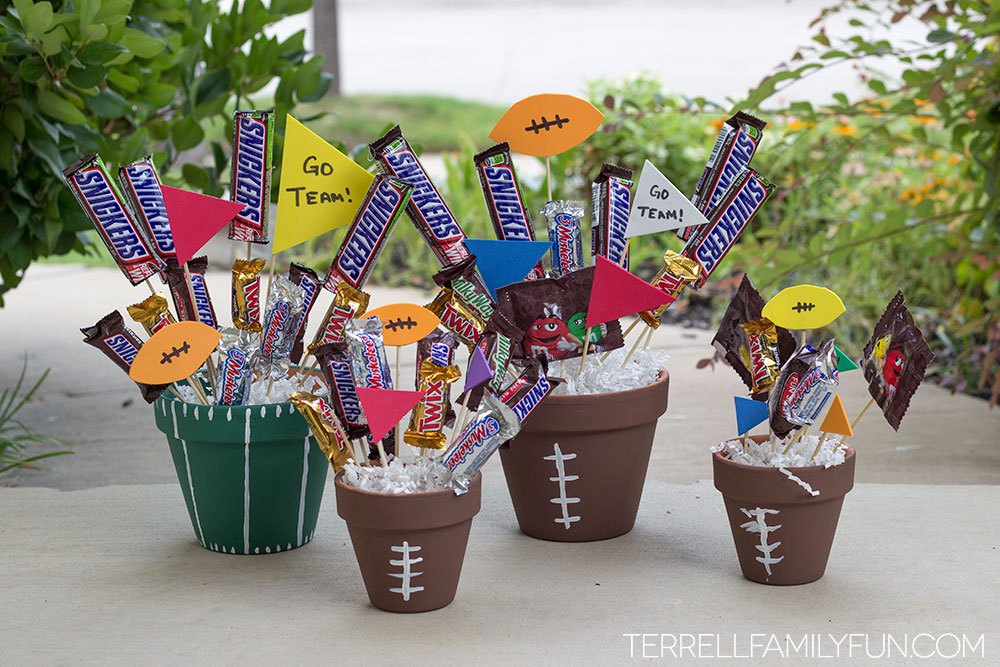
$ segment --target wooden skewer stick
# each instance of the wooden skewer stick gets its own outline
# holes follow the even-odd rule
[[[646,338],[646,345],[648,345],[653,329],[651,328],[646,332],[641,332],[637,337],[625,358],[621,366],[621,370],[625,368],[638,348],[644,337]],[[646,349],[644,345],[642,349]]]
[[[776,436],[773,432],[769,432],[769,440],[771,447],[771,452],[775,454],[778,442]]]
[[[388,460],[387,455],[381,440],[379,440],[376,444],[382,466],[387,468],[388,464]],[[398,451],[398,444],[397,446],[397,453]]]
[[[196,304],[192,281],[188,263],[183,264],[183,273],[192,311],[195,317],[195,321],[201,323],[201,317]],[[218,384],[215,368],[215,359],[214,352],[209,355],[206,363],[209,381],[214,391]]]
[[[581,359],[580,367],[578,375],[582,376],[585,366],[586,359],[590,343],[591,333],[592,327],[587,327],[585,334],[584,345],[582,354]]]
[[[396,449],[396,457],[400,456],[403,452],[403,448],[404,444],[402,438],[402,423],[405,418],[405,415],[396,425],[395,429]],[[400,387],[401,381],[400,361],[401,353],[401,346],[396,346],[395,351],[395,373],[394,380],[396,388]]]
[[[187,379],[190,386],[197,397],[203,404],[208,405],[209,403],[201,387],[200,382],[195,375],[190,375]]]
[[[825,431],[821,431],[819,438],[819,442],[813,451],[810,458],[815,459],[822,447],[829,434]]]
[[[853,431],[857,425],[864,415],[870,408],[875,402],[875,398],[871,398],[866,404],[860,412],[851,423],[851,430]]]
[[[788,444],[784,449],[782,453],[783,455],[787,455],[791,451],[792,447],[806,436],[810,427],[806,425],[806,427],[800,429],[796,435],[792,438],[790,440]]]
[[[638,325],[642,318],[636,318],[626,329],[623,333],[623,340],[627,338],[632,331]],[[603,363],[609,357],[613,350],[609,350],[602,355],[601,360]],[[640,333],[640,339],[643,333]]]
[[[156,291],[154,287],[152,286],[151,281],[151,277],[147,278],[144,282],[147,286],[149,288],[150,292],[151,295],[155,295]]]
[[[246,257],[248,261],[252,259],[252,245],[251,241],[247,241],[246,244]]]
[[[552,201],[552,185],[551,178],[550,157],[545,157],[546,169],[547,196],[548,201]]]
[[[453,445],[458,435],[462,429],[464,420],[468,410],[468,395],[459,396],[459,403],[461,407],[455,421],[450,441],[448,446]]]

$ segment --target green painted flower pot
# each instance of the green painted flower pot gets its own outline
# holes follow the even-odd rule
[[[204,548],[228,554],[263,554],[284,551],[301,546],[311,540],[315,530],[329,464],[309,433],[308,426],[290,403],[249,406],[209,406],[184,403],[164,393],[154,404],[156,425],[166,436],[196,537]]]

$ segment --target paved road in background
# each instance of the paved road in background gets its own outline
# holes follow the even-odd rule
[[[0,310],[0,387],[13,385],[26,350],[32,378],[51,366],[52,372],[39,399],[26,407],[21,418],[30,426],[64,439],[76,455],[47,460],[41,468],[18,473],[5,483],[72,489],[118,484],[172,483],[176,480],[165,439],[153,424],[152,412],[127,377],[102,354],[81,342],[80,327],[91,325],[110,310],[123,308],[147,296],[145,287],[131,288],[116,269],[86,269],[71,265],[35,265],[29,271],[22,285],[7,296],[7,306]],[[857,476],[859,482],[926,483],[937,484],[1000,483],[1000,410],[989,411],[985,402],[965,396],[953,396],[935,386],[925,385],[916,393],[900,432],[896,434],[873,409],[860,424],[855,442],[859,454]],[[665,366],[671,374],[669,408],[659,422],[648,477],[683,484],[711,478],[709,445],[734,435],[733,396],[745,389],[731,369],[696,370],[696,361],[711,354],[710,332],[663,326],[653,336],[654,347],[671,354]],[[867,391],[860,373],[844,374],[840,393],[851,416],[867,401]],[[372,288],[372,307],[399,301],[426,303],[431,296],[417,290]],[[209,285],[219,317],[228,322],[229,274],[209,273]],[[403,378],[413,378],[412,350],[403,355]],[[316,309],[323,313],[327,302],[323,300]]]

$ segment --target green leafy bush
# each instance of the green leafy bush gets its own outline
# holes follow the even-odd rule
[[[54,438],[36,433],[17,419],[17,415],[26,403],[32,399],[48,376],[48,368],[26,392],[21,393],[25,381],[27,369],[27,358],[26,356],[17,382],[13,388],[4,388],[0,393],[0,475],[14,469],[49,457],[72,454],[70,451],[57,451],[34,455],[29,455],[26,450],[29,446],[41,444],[56,445],[62,444]]]
[[[0,17],[0,63],[5,77],[0,98],[0,211],[3,217],[3,233],[0,237],[0,306],[5,292],[16,286],[32,259],[84,249],[78,232],[91,227],[60,177],[63,168],[86,153],[97,151],[109,162],[122,165],[144,156],[153,147],[155,160],[162,171],[175,170],[167,180],[215,195],[223,190],[220,179],[229,164],[232,109],[252,105],[251,96],[274,103],[280,124],[295,102],[319,99],[331,80],[322,70],[322,58],[306,54],[303,31],[282,40],[268,35],[268,28],[284,17],[308,10],[311,0],[243,0],[224,12],[214,0],[76,0],[60,3],[14,0]]]

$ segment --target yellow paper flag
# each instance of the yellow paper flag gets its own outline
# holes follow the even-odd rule
[[[277,253],[351,222],[373,180],[372,175],[348,157],[289,115],[286,124],[276,225],[272,253]]]
[[[820,427],[821,432],[834,433],[849,437],[853,436],[853,431],[842,402],[839,395],[835,395],[834,401]]]

